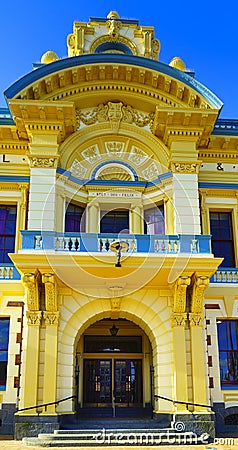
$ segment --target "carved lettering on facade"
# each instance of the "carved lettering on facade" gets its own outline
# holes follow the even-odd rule
[[[184,313],[186,309],[186,300],[187,288],[190,284],[190,280],[191,280],[189,276],[183,276],[179,277],[175,285],[174,298],[173,312],[176,313]]]
[[[41,322],[42,312],[40,311],[27,311],[26,313],[27,321],[28,325],[31,325],[40,326]]]
[[[31,311],[38,311],[39,309],[39,294],[38,287],[37,278],[36,274],[31,273],[27,273],[22,276],[22,282],[24,286],[26,289],[28,310]]]

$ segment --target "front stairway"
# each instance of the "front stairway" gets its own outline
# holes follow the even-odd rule
[[[112,419],[110,420],[82,421],[79,428],[75,429],[69,424],[67,429],[55,430],[54,433],[43,433],[38,435],[38,437],[27,438],[23,438],[23,445],[30,446],[53,447],[77,447],[124,446],[148,446],[171,445],[176,444],[181,445],[207,444],[209,441],[209,435],[205,433],[200,436],[193,432],[185,430],[182,422],[176,423],[172,426],[168,428],[164,427],[154,420],[150,419],[138,420],[126,420]]]

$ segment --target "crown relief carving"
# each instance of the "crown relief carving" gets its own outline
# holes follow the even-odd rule
[[[151,131],[154,121],[155,113],[151,113],[145,114],[135,109],[129,105],[125,105],[121,102],[110,102],[110,101],[105,104],[100,104],[95,108],[85,112],[81,110],[77,109],[76,114],[77,130],[80,130],[81,123],[87,126],[97,123],[109,121],[113,132],[117,133],[119,129],[121,122],[127,123],[134,124],[139,127],[144,127],[149,126]]]

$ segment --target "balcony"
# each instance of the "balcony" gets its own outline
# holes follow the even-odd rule
[[[110,245],[113,241],[124,241],[128,243],[128,249],[127,253],[131,254],[136,253],[150,253],[172,255],[183,253],[188,254],[210,254],[210,235],[143,235],[117,234],[73,233],[62,233],[47,231],[22,231],[22,248],[21,252],[36,251],[49,251],[71,253],[92,253],[96,252],[106,254],[111,254]]]
[[[211,283],[220,283],[225,284],[223,283],[234,284],[238,284],[238,268],[221,268],[216,271],[216,272],[211,278]]]
[[[3,280],[20,280],[20,275],[16,268],[15,268],[13,264],[9,263],[0,263],[0,281]]]

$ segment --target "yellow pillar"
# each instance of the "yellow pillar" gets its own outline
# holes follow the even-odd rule
[[[172,319],[173,335],[174,357],[175,382],[175,400],[186,402],[188,401],[188,395],[187,374],[186,353],[185,332],[185,328],[187,316],[187,313],[173,313],[171,319]],[[176,404],[177,411],[186,410],[186,405],[184,404]]]
[[[192,371],[193,399],[194,403],[205,405],[207,404],[206,383],[206,375],[205,368],[204,351],[203,330],[202,326],[203,322],[203,317],[201,313],[189,313],[189,317],[191,334],[191,349]],[[203,408],[199,406],[195,406],[194,409],[197,410],[203,410]]]
[[[132,205],[131,212],[131,218],[130,231],[134,234],[142,234],[142,224],[143,218],[142,209],[140,206],[136,205]]]
[[[26,357],[24,375],[24,405],[21,407],[24,408],[37,405],[38,376],[39,348],[39,337],[41,317],[42,314],[41,311],[28,311],[26,313],[28,322],[27,337]],[[25,414],[37,414],[33,408],[32,410],[26,411]]]
[[[44,311],[44,316],[46,328],[45,343],[45,348],[44,373],[43,396],[43,403],[50,403],[56,401],[56,387],[57,365],[57,355],[58,333],[58,326],[59,312],[54,312]],[[51,415],[56,414],[55,410],[56,406],[55,404],[47,407],[47,410],[42,414]]]
[[[100,228],[99,225],[100,221],[99,214],[99,207],[98,203],[91,203],[87,205],[87,232],[90,233],[96,233],[100,232]]]

